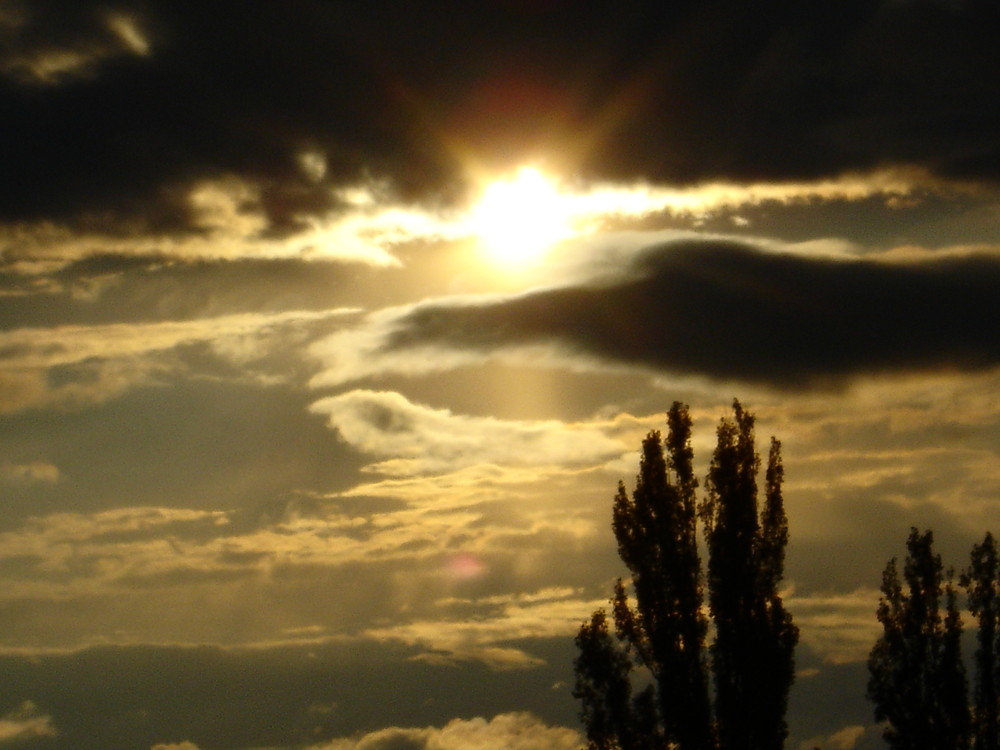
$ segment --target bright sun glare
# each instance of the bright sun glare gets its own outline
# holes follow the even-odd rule
[[[510,268],[521,268],[538,262],[553,244],[572,235],[568,197],[560,194],[553,182],[534,167],[521,167],[512,178],[493,181],[486,186],[472,212],[471,227],[484,251],[494,263]]]

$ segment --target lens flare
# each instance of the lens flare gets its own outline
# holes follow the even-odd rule
[[[485,564],[477,557],[470,553],[463,552],[452,556],[448,561],[446,565],[446,570],[450,578],[460,580],[468,580],[481,576],[486,570]]]

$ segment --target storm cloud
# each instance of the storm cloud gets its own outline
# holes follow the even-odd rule
[[[709,179],[762,180],[814,178],[894,164],[918,165],[945,177],[996,181],[1000,175],[1000,96],[994,83],[1000,67],[994,32],[1000,22],[1000,7],[988,0],[908,2],[772,3],[764,7],[726,1],[659,3],[482,2],[459,10],[436,4],[298,2],[287,4],[224,2],[75,3],[69,13],[61,2],[6,3],[0,19],[0,108],[4,113],[0,221],[54,221],[119,233],[204,231],[191,195],[205,184],[238,186],[238,208],[262,217],[261,233],[282,235],[305,228],[306,218],[340,210],[338,187],[381,180],[400,196],[427,201],[449,200],[461,193],[471,165],[497,166],[543,153],[591,178],[646,179],[688,183]]]
[[[979,370],[1000,363],[1000,337],[992,320],[1000,277],[1000,260],[988,255],[943,258],[916,262],[821,258],[765,251],[748,244],[707,239],[679,241],[645,249],[627,272],[608,282],[538,290],[511,297],[420,304],[396,317],[379,320],[382,332],[370,353],[400,363],[406,350],[438,350],[437,365],[446,370],[450,355],[467,362],[470,349],[483,358],[527,347],[555,346],[561,353],[611,365],[629,365],[671,373],[799,388],[835,385],[854,375],[936,370]],[[333,367],[319,382],[338,377],[338,353],[330,346]],[[434,368],[435,357],[429,356],[424,366]],[[352,376],[349,366],[341,372],[344,380]]]
[[[463,737],[530,750],[541,746],[564,748],[578,745],[578,732],[558,725],[572,720],[573,706],[566,690],[556,711],[547,706],[558,671],[553,669],[498,674],[486,692],[476,686],[486,672],[478,668],[472,677],[454,669],[404,659],[413,651],[391,645],[357,641],[267,650],[232,651],[209,647],[191,648],[158,647],[104,648],[30,658],[0,654],[0,667],[19,687],[15,689],[10,681],[0,682],[0,703],[23,691],[37,695],[37,704],[20,704],[2,718],[23,731],[19,739],[37,738],[32,747],[87,750],[102,750],[112,746],[148,750],[155,745],[240,750],[253,747],[304,747],[329,748],[384,747],[375,739],[397,731],[440,748],[461,747]],[[565,658],[569,649],[549,643],[548,650]],[[427,703],[427,684],[435,684],[435,703]],[[385,700],[372,700],[373,690],[391,693]],[[490,721],[471,717],[500,714]]]

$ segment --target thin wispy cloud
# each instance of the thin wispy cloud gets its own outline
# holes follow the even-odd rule
[[[596,427],[587,425],[567,425],[556,421],[522,422],[454,414],[450,411],[412,403],[399,393],[355,390],[316,401],[310,408],[314,413],[328,415],[329,424],[341,438],[359,450],[384,459],[367,467],[370,472],[398,476],[457,471],[469,466],[494,464],[515,467],[540,467],[555,466],[584,467],[605,462],[621,455],[625,446]]]
[[[415,621],[391,627],[375,628],[364,633],[367,637],[396,640],[426,649],[417,658],[442,663],[472,660],[481,662],[494,670],[530,669],[545,663],[542,659],[523,650],[503,645],[514,641],[537,638],[572,637],[579,627],[581,607],[603,606],[604,602],[584,599],[575,592],[550,591],[539,599],[527,601],[511,600],[497,604],[496,600],[485,602],[488,613],[474,618],[451,619],[446,616],[426,621]]]
[[[275,338],[298,326],[351,314],[351,309],[318,312],[302,311],[270,315],[240,314],[195,320],[146,323],[119,323],[91,326],[70,325],[44,328],[21,328],[0,332],[0,356],[4,369],[0,377],[0,411],[11,412],[46,406],[101,403],[140,385],[156,384],[163,374],[176,370],[181,364],[166,357],[172,350],[195,345],[207,345],[220,358],[241,365],[246,365],[267,355]],[[50,377],[56,370],[65,372],[62,378]]]
[[[13,710],[0,717],[0,744],[14,746],[19,743],[46,738],[54,737],[58,734],[50,716],[44,713],[33,702],[25,701]]]

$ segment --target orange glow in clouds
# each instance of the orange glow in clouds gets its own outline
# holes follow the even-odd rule
[[[470,553],[463,552],[453,556],[448,560],[446,569],[449,577],[460,580],[466,580],[478,577],[485,572],[485,565],[475,556]]]

